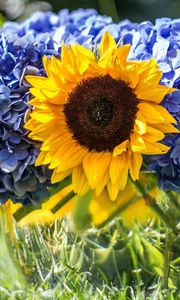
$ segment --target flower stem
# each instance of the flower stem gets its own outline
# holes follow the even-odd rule
[[[68,202],[76,195],[73,191],[69,192],[64,198],[60,199],[60,200],[51,210],[52,213],[55,213],[61,208]]]
[[[142,195],[146,202],[152,209],[160,218],[164,224],[171,228],[175,225],[170,221],[168,217],[158,205],[156,202],[156,199],[151,196],[152,195],[147,194],[147,193],[143,185],[138,181],[133,181],[132,179],[132,182],[137,189]]]
[[[58,192],[59,192],[71,184],[71,179],[72,178],[68,177],[62,181],[58,184],[56,188],[50,188],[49,190],[50,194],[48,198],[42,200],[41,203],[40,203],[36,205],[30,205],[24,206],[18,209],[13,215],[13,216],[18,223],[21,219],[22,219],[27,215],[33,211],[39,209],[41,209],[42,205],[42,203],[47,201],[47,200]]]
[[[167,194],[169,198],[171,201],[171,202],[175,208],[178,213],[180,214],[180,202],[177,200],[180,199],[180,197],[179,196],[174,194],[174,192],[170,191],[168,191]]]
[[[106,220],[97,226],[98,229],[99,227],[99,229],[103,227],[111,221],[118,215],[120,214],[130,206],[128,205],[131,205],[138,201],[139,199],[139,195],[137,196],[135,196],[131,198],[125,203],[123,204],[114,211]]]
[[[165,289],[168,289],[168,281],[170,270],[170,266],[171,252],[172,236],[172,230],[170,230],[170,229],[166,227],[166,239],[165,243],[164,258],[164,265],[163,280],[163,284]]]
[[[50,196],[51,197],[57,193],[58,192],[59,192],[68,186],[72,183],[72,180],[70,176],[66,178],[59,183],[56,188],[52,187],[53,188],[49,188]]]
[[[16,222],[18,222],[26,216],[33,211],[41,208],[42,207],[40,203],[39,205],[30,205],[24,206],[18,209],[13,215],[14,219],[15,217]]]

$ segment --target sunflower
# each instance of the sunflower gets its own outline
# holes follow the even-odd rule
[[[173,133],[178,131],[172,124],[176,124],[175,120],[165,108],[160,104],[166,94],[174,92],[175,89],[159,84],[162,74],[155,60],[143,61],[127,61],[131,45],[118,46],[113,38],[109,33],[104,33],[98,50],[93,52],[78,44],[68,46],[62,45],[61,60],[53,56],[50,59],[44,55],[43,62],[47,77],[35,76],[26,76],[27,81],[32,85],[30,90],[34,98],[29,102],[34,108],[25,126],[30,131],[29,137],[42,143],[36,165],[46,165],[53,170],[51,181],[55,183],[72,174],[72,183],[74,192],[83,195],[90,189],[94,190],[97,197],[104,192],[113,201],[117,198],[119,191],[125,188],[129,174],[134,181],[138,179],[143,159],[142,155],[164,154],[170,149],[161,142],[166,133]]]

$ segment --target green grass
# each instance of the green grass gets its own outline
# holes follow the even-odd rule
[[[0,300],[13,299],[32,299],[36,300],[41,299],[66,299],[64,300],[73,299],[112,299],[155,300],[162,299],[175,300],[180,299],[180,292],[177,286],[180,286],[179,267],[180,260],[179,255],[180,238],[177,233],[178,226],[172,230],[168,229],[159,222],[158,224],[149,223],[145,226],[135,225],[133,229],[127,229],[123,227],[120,219],[115,219],[110,225],[100,230],[92,228],[84,233],[73,233],[66,220],[58,221],[50,226],[40,226],[30,227],[28,230],[16,228],[15,232],[16,236],[17,245],[11,242],[10,237],[8,233],[6,224],[2,225],[0,244]]]

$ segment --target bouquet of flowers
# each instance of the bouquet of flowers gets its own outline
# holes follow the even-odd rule
[[[156,201],[160,194],[166,191],[169,199],[177,206],[180,189],[180,107],[179,77],[180,65],[179,55],[180,21],[166,18],[156,20],[155,25],[148,21],[138,24],[125,20],[115,24],[110,17],[98,15],[94,9],[72,11],[62,10],[57,15],[51,12],[43,13],[39,12],[20,24],[6,21],[0,31],[0,203],[21,224],[36,222],[50,222],[59,217],[69,214],[77,228],[84,229],[91,225],[102,226],[117,215],[121,215],[125,223],[129,224],[134,220],[146,221],[150,217],[160,216],[166,222],[166,216]]]

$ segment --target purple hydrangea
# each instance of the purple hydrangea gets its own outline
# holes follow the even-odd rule
[[[33,15],[27,20],[20,24],[13,22],[6,22],[0,32],[0,54],[1,58],[0,63],[0,204],[10,198],[15,202],[20,202],[24,204],[40,202],[42,198],[48,197],[48,187],[51,186],[50,179],[51,173],[45,166],[41,167],[35,167],[35,161],[38,155],[40,144],[29,139],[24,128],[24,123],[31,108],[28,103],[30,97],[29,90],[29,86],[25,79],[25,75],[29,74],[40,75],[45,75],[43,70],[42,59],[43,55],[51,56],[52,54],[59,57],[62,42],[68,43],[79,43],[86,47],[92,48],[99,43],[104,32],[108,31],[113,35],[117,42],[131,43],[132,47],[129,58],[135,60],[143,60],[155,57],[163,73],[162,83],[166,85],[179,87],[179,63],[178,59],[179,43],[179,20],[166,19],[158,19],[154,25],[150,22],[144,22],[140,24],[132,23],[127,20],[122,21],[117,24],[113,23],[111,18],[106,16],[100,16],[95,10],[91,9],[86,10],[80,9],[70,13],[68,10],[63,10],[56,14],[49,12],[38,12]],[[157,160],[158,167],[155,167],[161,182],[163,180],[164,166],[158,163],[163,159],[166,160],[168,170],[169,182],[180,178],[179,167],[180,163],[177,159],[179,148],[178,143],[179,135],[177,135],[171,144],[171,151],[167,154]],[[180,121],[180,102],[178,93],[175,93],[165,98],[163,103],[172,114]],[[159,183],[163,188],[167,185]],[[176,179],[173,178],[176,169]],[[174,185],[180,187],[180,182]]]

